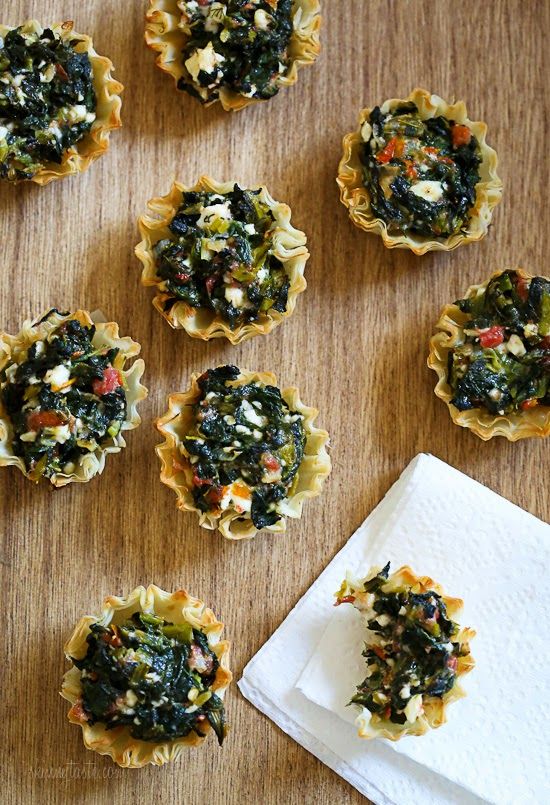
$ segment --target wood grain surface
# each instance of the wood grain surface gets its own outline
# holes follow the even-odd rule
[[[433,396],[435,375],[426,368],[427,342],[442,305],[498,268],[518,266],[547,275],[548,87],[548,2],[533,0],[461,0],[323,0],[322,55],[313,67],[301,71],[297,85],[264,104],[231,115],[176,94],[170,79],[157,70],[143,40],[144,1],[110,0],[2,2],[2,22],[14,25],[33,15],[45,23],[74,18],[76,30],[91,34],[99,52],[110,56],[125,87],[122,113],[124,128],[111,136],[111,150],[85,174],[41,188],[33,185],[0,187],[2,283],[0,327],[10,332],[51,307],[101,309],[141,344],[150,396],[142,406],[143,426],[129,434],[127,450],[109,458],[104,474],[88,484],[52,491],[47,484],[35,486],[13,468],[0,471],[4,661],[2,677],[3,774],[0,800],[7,803],[235,803],[360,803],[360,795],[249,705],[233,685],[226,700],[232,731],[221,751],[213,740],[169,767],[123,770],[83,748],[80,731],[66,721],[67,704],[57,695],[65,668],[62,646],[80,615],[96,611],[106,594],[125,594],[138,584],[152,581],[168,590],[184,587],[205,600],[226,624],[235,678],[417,452],[428,450],[543,519],[550,516],[545,478],[548,444],[533,440],[510,445],[500,438],[486,444],[452,424],[444,404]],[[331,433],[333,470],[322,497],[306,504],[302,520],[290,524],[285,536],[262,535],[246,544],[232,544],[198,526],[193,516],[176,512],[175,496],[160,483],[153,420],[165,410],[167,393],[187,388],[191,372],[229,361],[250,369],[275,370],[282,385],[298,385],[305,402],[320,408],[319,424]],[[204,344],[169,328],[151,306],[152,292],[140,286],[140,266],[132,253],[137,239],[136,220],[151,196],[166,193],[174,177],[191,184],[202,173],[251,185],[264,181],[275,198],[291,204],[294,224],[307,232],[311,256],[306,271],[309,288],[300,298],[294,315],[271,334],[233,348],[220,340]],[[449,99],[465,99],[471,118],[488,121],[488,141],[498,151],[505,190],[488,236],[479,244],[421,258],[384,248],[380,239],[354,228],[339,201],[335,178],[343,135],[354,127],[359,109],[410,91],[420,85]]]

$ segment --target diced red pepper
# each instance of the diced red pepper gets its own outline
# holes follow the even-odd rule
[[[205,283],[208,294],[211,295],[214,286],[215,286],[216,282],[216,278],[211,276],[206,279]]]
[[[184,282],[190,279],[190,274],[182,272],[175,275],[175,278],[179,280]]]
[[[68,81],[69,77],[63,66],[59,63],[55,64],[55,68],[57,75],[64,81]]]
[[[539,345],[542,349],[550,349],[550,336],[545,336],[542,340]]]
[[[263,464],[265,468],[271,471],[275,472],[280,469],[281,465],[278,459],[270,453],[265,453],[262,458]]]
[[[355,600],[355,596],[351,595],[349,595],[338,599],[337,600],[334,604],[334,606],[339,606],[340,604],[347,603],[353,603]]]
[[[456,656],[452,656],[448,658],[447,663],[447,667],[453,671],[457,670],[458,663],[458,659]]]
[[[62,415],[54,411],[40,411],[30,413],[27,418],[27,426],[29,430],[36,431],[48,427],[55,427],[64,423],[65,421]]]
[[[534,398],[530,399],[528,399],[522,402],[520,406],[522,410],[527,410],[536,407],[538,404],[538,400]]]
[[[523,301],[527,301],[528,296],[529,284],[529,280],[523,277],[518,277],[516,284],[516,290],[518,295]]]
[[[88,714],[84,711],[82,700],[80,699],[74,703],[69,712],[69,715],[76,719],[80,722],[88,722],[89,718]]]
[[[222,486],[213,486],[207,493],[207,498],[209,503],[213,505],[217,505],[222,499],[224,494],[225,488]]]
[[[384,164],[389,162],[392,158],[401,156],[404,149],[404,141],[393,136],[386,145],[376,156],[377,161]]]
[[[372,649],[377,656],[381,659],[384,660],[386,659],[386,655],[385,651],[381,648],[377,646],[373,646]]]
[[[504,340],[505,332],[503,326],[496,325],[486,330],[479,332],[479,341],[482,348],[491,348],[500,345]]]
[[[414,180],[418,177],[418,172],[415,166],[411,161],[407,161],[406,173],[407,177]]]
[[[212,484],[212,480],[210,479],[204,479],[198,476],[196,472],[195,471],[193,478],[193,484],[198,487],[207,486],[211,486]]]
[[[122,385],[121,379],[119,371],[111,367],[104,370],[103,377],[101,380],[96,378],[92,381],[92,386],[94,394],[101,396],[111,393],[117,388]]]
[[[468,145],[471,139],[472,134],[470,130],[467,126],[463,125],[454,125],[451,130],[453,148],[454,146],[456,148],[463,145]]]

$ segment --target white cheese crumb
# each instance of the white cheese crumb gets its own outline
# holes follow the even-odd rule
[[[62,364],[60,364],[47,371],[44,377],[44,382],[53,386],[60,387],[65,385],[70,380],[70,371],[68,367]]]
[[[217,66],[219,64],[225,60],[224,56],[217,53],[214,49],[212,42],[209,42],[205,49],[197,48],[191,56],[185,61],[185,65],[193,80],[197,81],[199,72],[202,71],[208,74],[213,73]]]
[[[427,201],[433,203],[435,203],[441,199],[444,191],[441,182],[433,180],[421,180],[413,185],[410,190],[414,195]]]
[[[202,208],[200,216],[197,222],[197,226],[202,229],[204,229],[216,219],[231,220],[232,217],[228,201],[224,203],[215,204]]]
[[[404,711],[406,718],[409,723],[413,723],[418,717],[422,711],[422,694],[415,694],[409,701]]]
[[[517,357],[523,356],[527,352],[520,337],[516,334],[512,334],[509,339],[507,343],[507,350],[513,354]]]

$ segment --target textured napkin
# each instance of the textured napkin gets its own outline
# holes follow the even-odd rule
[[[545,754],[546,692],[550,662],[545,625],[547,621],[545,576],[550,560],[550,527],[432,456],[417,455],[383,500],[341,550],[271,638],[246,667],[239,686],[244,695],[299,742],[379,805],[436,805],[480,803],[535,803],[544,802],[549,770]],[[383,564],[390,559],[394,570],[407,563],[419,574],[432,576],[450,594],[466,600],[460,622],[478,630],[471,646],[477,665],[464,682],[468,697],[448,707],[449,723],[424,737],[404,739],[396,744],[358,739],[353,721],[354,711],[344,706],[365,673],[361,658],[362,632],[358,613],[351,607],[332,608],[332,596],[348,569],[360,576],[373,564]]]

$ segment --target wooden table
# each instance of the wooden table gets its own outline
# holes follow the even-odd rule
[[[2,678],[5,768],[1,798],[8,803],[224,803],[314,803],[324,805],[360,803],[361,796],[250,706],[233,686],[226,700],[233,731],[221,751],[213,741],[169,767],[123,770],[83,748],[80,732],[66,721],[67,704],[57,696],[64,669],[63,644],[80,614],[96,611],[104,597],[152,581],[168,590],[184,587],[205,599],[226,624],[235,678],[416,453],[428,450],[543,519],[550,515],[543,475],[548,445],[535,441],[510,444],[498,438],[487,444],[452,424],[445,406],[432,394],[436,376],[426,368],[427,341],[443,304],[500,267],[522,265],[530,271],[548,274],[546,247],[547,225],[547,57],[548,3],[516,0],[444,2],[440,0],[324,0],[323,55],[314,67],[301,71],[298,84],[267,103],[231,115],[176,94],[170,79],[157,70],[143,40],[143,1],[80,0],[74,4],[76,30],[92,34],[98,51],[111,57],[125,89],[122,130],[112,135],[110,152],[83,175],[44,187],[0,187],[0,225],[3,269],[0,326],[10,332],[51,307],[101,309],[141,344],[150,396],[141,409],[144,422],[121,455],[110,457],[104,474],[87,485],[53,491],[46,485],[35,486],[14,469],[2,470],[0,479],[5,638],[7,642]],[[277,372],[282,385],[299,385],[304,401],[320,408],[319,422],[331,432],[333,471],[322,497],[306,505],[302,520],[291,523],[285,536],[261,536],[245,544],[232,544],[198,526],[193,516],[177,513],[174,494],[159,483],[153,419],[164,411],[167,393],[187,387],[191,372],[225,362]],[[137,218],[151,196],[166,193],[174,176],[190,185],[202,173],[251,185],[264,181],[274,196],[291,204],[294,224],[307,232],[311,258],[306,269],[309,286],[292,318],[271,334],[234,348],[220,340],[204,344],[169,328],[151,306],[152,293],[140,286],[140,266],[133,254]],[[490,144],[498,150],[505,191],[491,230],[481,244],[420,258],[383,247],[381,240],[354,228],[338,199],[335,177],[343,135],[354,127],[360,108],[409,91],[421,85],[447,98],[465,98],[471,117],[488,121]],[[34,3],[12,0],[2,22],[16,26],[32,10],[46,24],[71,16],[71,4],[55,0]]]

